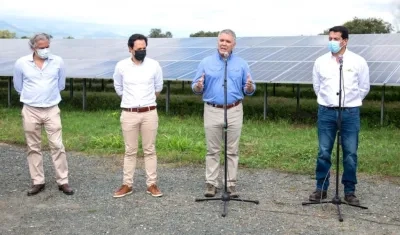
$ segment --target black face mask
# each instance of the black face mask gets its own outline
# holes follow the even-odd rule
[[[146,50],[136,50],[134,56],[135,59],[141,61],[143,61],[146,55]]]

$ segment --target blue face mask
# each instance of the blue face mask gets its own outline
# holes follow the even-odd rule
[[[336,53],[340,51],[342,47],[341,48],[340,43],[341,42],[337,41],[331,40],[333,41],[329,41],[328,47],[329,49],[332,53]]]

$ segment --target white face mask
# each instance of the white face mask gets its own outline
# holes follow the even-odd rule
[[[36,52],[39,57],[43,59],[47,59],[49,55],[50,51],[49,53],[49,49],[45,48],[43,49],[37,49]]]

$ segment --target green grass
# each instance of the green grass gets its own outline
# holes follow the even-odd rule
[[[316,102],[309,87],[303,86],[299,113],[296,109],[296,100],[291,86],[276,87],[276,96],[268,96],[268,119],[263,121],[263,97],[262,86],[254,97],[246,97],[244,104],[244,110],[245,116],[240,145],[240,163],[241,167],[258,168],[270,168],[289,172],[314,174],[318,142],[316,134]],[[105,92],[96,91],[97,84],[93,84],[88,93],[88,111],[82,113],[81,93],[77,90],[71,100],[68,91],[62,92],[63,100],[60,105],[63,125],[63,138],[67,151],[78,151],[84,153],[106,156],[113,155],[123,155],[124,147],[119,120],[120,114],[119,99],[107,84]],[[160,120],[157,142],[157,152],[160,162],[179,164],[204,164],[204,158],[206,151],[206,145],[202,118],[203,106],[200,96],[193,95],[186,84],[182,91],[181,84],[174,84],[172,90],[170,112],[165,114],[165,98],[163,94],[158,101]],[[362,128],[360,134],[359,157],[359,171],[367,174],[387,176],[400,176],[400,149],[397,142],[400,138],[400,104],[395,100],[399,93],[399,89],[395,88],[388,91],[384,126],[380,126],[380,103],[379,99],[380,90],[372,91],[371,95],[364,103],[362,110]],[[20,109],[21,105],[18,101],[18,97],[13,93],[13,108],[6,108],[7,98],[3,88],[0,92],[0,120],[0,142],[5,142],[21,145],[25,145],[21,123]],[[43,146],[47,148],[47,141],[44,133]],[[143,155],[140,149],[139,156]]]

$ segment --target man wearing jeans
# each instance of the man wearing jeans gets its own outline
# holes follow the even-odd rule
[[[341,112],[342,116],[341,127],[341,143],[343,151],[343,165],[344,171],[342,177],[342,183],[344,186],[344,199],[350,204],[357,205],[361,204],[355,194],[355,186],[357,183],[356,173],[357,165],[357,154],[360,125],[360,107],[364,99],[370,90],[369,69],[365,59],[347,49],[348,37],[348,29],[342,26],[335,26],[329,30],[329,42],[328,46],[331,51],[318,58],[315,62],[313,70],[313,87],[317,96],[318,108],[318,132],[319,148],[316,166],[316,189],[309,197],[309,201],[319,201],[327,198],[327,190],[329,186],[329,172],[331,165],[331,155],[337,132],[337,124],[339,100],[338,94],[340,83],[340,65],[342,65],[342,85]]]
[[[238,197],[236,190],[237,172],[239,157],[239,143],[243,120],[243,110],[242,101],[245,95],[250,95],[254,94],[256,87],[251,78],[248,63],[232,52],[236,44],[236,34],[231,30],[227,29],[220,32],[218,38],[218,47],[214,54],[203,59],[198,66],[197,73],[192,83],[192,87],[194,94],[203,94],[204,108],[204,125],[207,144],[206,167],[206,189],[204,195],[207,197],[213,197],[216,193],[216,188],[220,188],[217,179],[219,175],[219,164],[221,148],[221,144],[223,140],[224,118],[224,81],[225,61],[227,61],[227,117],[228,121],[227,132],[227,161],[228,175],[227,190],[231,197]]]
[[[139,132],[142,137],[142,146],[144,154],[144,160],[147,178],[146,182],[147,186],[147,192],[155,197],[163,196],[156,183],[157,179],[157,160],[155,144],[158,126],[158,118],[156,98],[162,90],[163,86],[163,76],[161,67],[158,62],[150,58],[146,57],[147,38],[143,35],[139,34],[133,34],[128,41],[128,46],[131,56],[117,63],[113,77],[116,92],[121,98],[121,105],[122,111],[120,119],[125,146],[125,151],[123,173],[123,185],[114,193],[114,197],[118,198],[132,193],[133,178],[135,170],[138,147]]]
[[[14,87],[20,96],[20,100],[23,104],[22,112],[23,126],[28,149],[28,161],[30,173],[33,184],[27,195],[31,196],[41,192],[45,187],[45,179],[43,167],[43,158],[41,150],[41,136],[43,126],[47,134],[56,176],[56,181],[60,191],[71,196],[74,192],[68,183],[68,166],[66,154],[62,139],[62,127],[60,115],[60,110],[58,105],[61,100],[60,92],[65,88],[65,68],[63,59],[57,55],[50,54],[50,36],[44,33],[40,33],[33,36],[29,41],[29,45],[34,52],[18,59],[15,64],[13,77]]]

